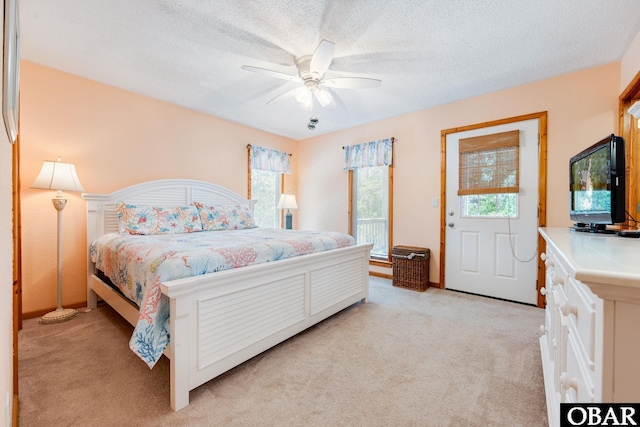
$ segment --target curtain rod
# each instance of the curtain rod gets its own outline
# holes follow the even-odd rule
[[[246,148],[249,149],[253,146],[251,144],[247,144]],[[288,155],[288,156],[292,156],[292,154],[290,153],[284,153]],[[277,151],[279,150],[275,150],[273,151]]]
[[[394,143],[395,139],[396,138],[392,137],[390,138],[392,143]],[[342,145],[342,149],[344,149],[347,147],[343,146]]]

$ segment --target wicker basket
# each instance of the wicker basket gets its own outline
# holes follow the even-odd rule
[[[395,246],[392,248],[393,268],[393,286],[410,289],[422,292],[428,288],[429,284],[429,264],[430,250],[425,248],[406,246]]]

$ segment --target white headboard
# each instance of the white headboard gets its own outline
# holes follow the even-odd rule
[[[83,194],[82,196],[87,202],[87,240],[89,245],[99,237],[107,233],[118,232],[118,222],[115,204],[119,202],[160,206],[172,206],[189,204],[193,202],[200,202],[206,204],[227,204],[247,206],[253,212],[254,201],[245,199],[236,193],[218,185],[202,181],[183,179],[166,179],[146,182],[126,187],[108,194]]]

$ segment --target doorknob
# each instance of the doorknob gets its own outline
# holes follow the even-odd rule
[[[451,228],[452,228],[454,227],[454,223],[453,222],[449,222],[448,224],[447,222],[447,226]]]

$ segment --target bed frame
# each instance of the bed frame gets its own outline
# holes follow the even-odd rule
[[[372,244],[354,246],[277,261],[161,283],[162,292],[170,298],[170,343],[164,353],[170,360],[170,400],[172,410],[177,411],[189,405],[189,391],[351,305],[359,301],[366,302],[368,298],[369,255]],[[181,205],[197,201],[207,204],[229,204],[249,206],[252,210],[254,203],[225,188],[207,182],[179,179],[151,181],[127,187],[109,194],[83,194],[83,198],[88,202],[87,245],[105,233],[118,232],[115,202],[161,205]],[[95,308],[100,297],[133,325],[137,324],[139,308],[97,277],[93,263],[88,258],[88,308]]]

